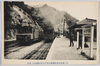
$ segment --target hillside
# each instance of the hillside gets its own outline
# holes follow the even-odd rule
[[[4,5],[5,6],[4,11],[5,11],[4,14],[4,23],[5,27],[4,25],[5,31],[5,36],[4,34],[5,40],[11,39],[15,39],[16,37],[17,32],[18,34],[18,30],[20,30],[20,26],[22,26],[27,25],[28,27],[29,23],[31,23],[35,24],[33,19],[32,18],[24,9],[20,8],[19,9],[19,5],[18,7],[15,2],[5,2]],[[19,4],[24,4],[22,3],[24,2],[20,2]],[[34,27],[36,25],[30,25]],[[25,5],[23,5],[23,6],[24,6]],[[27,8],[26,7],[26,9],[27,9]]]

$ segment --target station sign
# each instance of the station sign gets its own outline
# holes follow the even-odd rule
[[[84,34],[86,37],[90,37],[91,32],[90,28],[85,28],[84,30]]]

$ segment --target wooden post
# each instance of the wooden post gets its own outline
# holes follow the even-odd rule
[[[84,33],[84,28],[82,28],[82,50],[81,54],[84,54],[84,42],[85,38]]]
[[[77,32],[77,49],[79,46],[79,32]]]
[[[92,24],[91,29],[91,36],[90,47],[90,58],[93,58],[93,44],[94,32],[94,26]]]

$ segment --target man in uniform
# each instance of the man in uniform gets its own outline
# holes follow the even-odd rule
[[[72,47],[74,46],[73,39],[74,41],[74,36],[72,32],[70,34],[70,46],[69,47],[73,46]]]

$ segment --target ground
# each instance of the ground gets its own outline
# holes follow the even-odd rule
[[[74,47],[69,47],[70,43],[69,39],[65,37],[61,36],[60,38],[56,38],[54,41],[54,43],[53,43],[51,48],[47,57],[47,60],[88,60],[83,56],[81,54],[81,50],[79,49],[78,51],[76,45],[76,41],[74,41]]]
[[[54,43],[45,43],[44,41],[40,41],[31,45],[27,46],[20,46],[9,48],[8,47],[8,52],[6,52],[5,59],[32,59],[30,60],[35,59],[41,60],[39,59],[45,60],[43,59],[50,60],[87,60],[87,58],[85,56],[81,55],[81,49],[78,49],[77,51],[77,43],[78,42],[74,41],[74,47],[69,47],[70,43],[70,42],[69,38],[63,37],[65,36],[60,36],[60,38],[55,38],[53,42]],[[94,48],[93,46],[94,50],[93,48],[94,57],[96,60],[96,48],[97,46],[95,41],[94,43]],[[85,48],[85,52],[87,56],[90,56],[90,46],[89,48]],[[90,45],[88,41],[87,43],[89,45]],[[39,56],[40,58],[40,59],[38,58]]]

